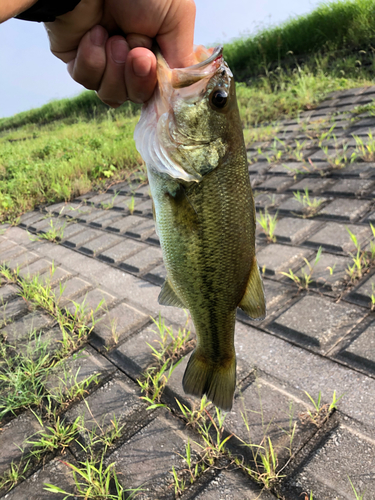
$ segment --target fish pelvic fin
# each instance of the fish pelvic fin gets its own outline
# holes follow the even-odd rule
[[[264,319],[266,315],[266,305],[263,284],[256,258],[255,256],[253,262],[245,293],[238,307],[244,311],[250,318],[260,320]]]
[[[173,306],[175,307],[186,308],[186,307],[181,300],[177,295],[172,286],[167,276],[160,293],[158,297],[158,301],[160,305]]]
[[[200,354],[199,347],[193,351],[189,360],[182,382],[185,393],[199,397],[206,395],[209,400],[218,407],[225,411],[231,411],[236,382],[236,359],[235,354],[223,364],[213,364],[206,360],[204,356]]]

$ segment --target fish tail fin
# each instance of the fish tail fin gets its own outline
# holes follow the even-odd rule
[[[225,411],[231,411],[236,382],[236,359],[235,355],[224,363],[220,364],[211,364],[199,351],[199,347],[193,351],[184,374],[183,381],[183,388],[186,393],[195,396],[201,397],[204,395],[218,407]]]

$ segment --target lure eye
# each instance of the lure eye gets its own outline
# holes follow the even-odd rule
[[[226,91],[222,89],[220,89],[212,92],[211,97],[211,102],[213,106],[219,109],[223,109],[226,104],[228,99],[228,95]]]

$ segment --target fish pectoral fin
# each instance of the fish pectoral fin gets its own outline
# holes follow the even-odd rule
[[[245,293],[238,307],[244,311],[250,318],[260,320],[264,319],[266,315],[266,306],[263,283],[260,274],[258,265],[255,256],[254,259],[250,274]]]
[[[186,308],[186,307],[173,289],[169,281],[168,276],[163,285],[160,293],[158,299],[159,304],[162,305],[178,307],[182,308]]]
[[[153,218],[155,225],[155,231],[158,236],[159,236],[157,224],[156,215],[155,207],[153,199],[151,197],[152,206],[152,210]]]

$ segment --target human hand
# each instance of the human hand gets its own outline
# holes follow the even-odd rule
[[[144,102],[150,98],[156,85],[156,59],[151,50],[153,38],[157,41],[165,58],[171,67],[182,67],[192,64],[195,11],[195,5],[193,0],[115,0],[82,0],[74,10],[57,18],[53,23],[45,23],[50,40],[51,50],[54,54],[68,64],[68,70],[74,80],[90,89],[96,90],[100,98],[110,106],[117,107],[128,99],[137,102]]]

